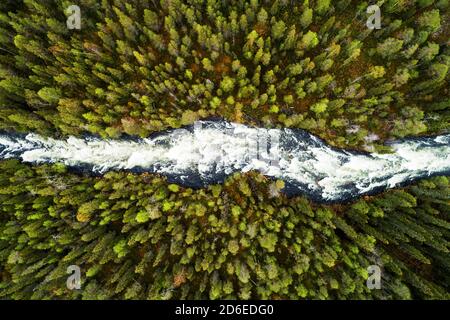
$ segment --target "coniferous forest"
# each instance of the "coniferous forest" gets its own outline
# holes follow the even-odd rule
[[[386,141],[411,136],[432,136],[449,132],[450,5],[448,0],[384,0],[376,1],[326,0],[4,0],[0,2],[0,131],[10,133],[32,133],[63,139],[70,136],[94,135],[104,139],[147,137],[156,132],[189,125],[198,120],[216,117],[256,127],[305,129],[333,146],[356,151],[390,153]],[[163,175],[114,171],[96,176],[74,171],[61,164],[30,165],[11,158],[0,162],[0,299],[440,299],[450,299],[450,185],[448,176],[436,176],[347,203],[319,204],[303,196],[289,197],[283,193],[284,181],[269,179],[258,172],[234,173],[224,183],[197,189],[170,183]],[[81,289],[72,290],[66,285],[69,265],[81,268]],[[381,28],[368,28],[369,5],[380,6]],[[381,288],[370,288],[367,283],[373,264],[381,269]],[[71,5],[80,7],[81,28],[69,28]]]

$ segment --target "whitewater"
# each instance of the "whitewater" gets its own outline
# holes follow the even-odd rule
[[[274,129],[256,128],[220,120],[197,121],[193,126],[161,132],[144,139],[126,138],[114,140],[89,136],[80,138],[72,137],[61,140],[43,137],[32,133],[25,135],[1,133],[0,138],[0,159],[16,158],[26,163],[36,164],[49,163],[62,163],[68,167],[99,174],[112,170],[122,170],[155,173],[166,176],[169,181],[188,187],[198,188],[213,184],[222,183],[227,177],[236,172],[245,172],[256,170],[269,177],[285,181],[285,193],[289,195],[305,195],[319,202],[343,202],[365,195],[404,185],[417,180],[436,175],[450,175],[450,134],[431,137],[407,138],[387,143],[394,152],[388,154],[368,153],[337,149],[327,145],[324,141],[305,131],[297,129]]]

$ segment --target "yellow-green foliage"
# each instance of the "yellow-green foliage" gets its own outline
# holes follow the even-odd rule
[[[422,273],[423,268],[430,265],[436,270],[446,270],[448,266],[449,197],[450,193],[448,178],[440,177],[427,180],[405,190],[394,190],[377,197],[358,201],[353,204],[336,206],[315,205],[301,197],[289,199],[282,195],[274,198],[272,194],[273,182],[257,174],[235,175],[227,180],[223,187],[213,186],[200,190],[182,188],[155,176],[111,172],[101,178],[87,177],[65,172],[60,165],[31,167],[12,160],[0,162],[0,296],[11,298],[91,298],[95,299],[116,298],[133,299],[206,298],[284,298],[288,299],[396,298],[443,298],[448,297],[448,282],[437,273],[432,276]],[[380,263],[390,282],[384,282],[383,290],[369,290],[366,286],[367,266]],[[83,290],[70,291],[66,287],[66,268],[70,265],[79,265],[83,275]]]

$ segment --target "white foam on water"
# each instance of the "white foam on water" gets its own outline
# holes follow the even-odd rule
[[[154,138],[135,140],[104,140],[96,138],[82,138],[70,137],[65,140],[58,140],[33,134],[20,138],[16,136],[0,135],[0,159],[18,158],[25,162],[38,164],[59,162],[71,167],[90,166],[94,172],[103,173],[112,170],[126,170],[139,169],[167,175],[171,177],[183,177],[187,184],[193,176],[198,176],[206,184],[215,183],[219,176],[229,175],[237,171],[244,172],[256,170],[268,176],[285,180],[302,192],[325,201],[335,201],[369,193],[378,188],[393,188],[407,181],[439,173],[446,174],[450,171],[450,134],[431,138],[418,138],[390,143],[395,153],[389,154],[363,154],[334,149],[328,146],[319,139],[305,132],[287,129],[273,129],[253,128],[223,121],[201,121],[190,129],[179,129],[164,133]]]

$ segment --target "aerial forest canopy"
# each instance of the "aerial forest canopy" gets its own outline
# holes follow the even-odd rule
[[[450,4],[448,0],[389,0],[385,1],[317,0],[234,1],[228,0],[4,0],[0,2],[0,131],[12,133],[33,133],[60,138],[90,134],[109,140],[125,136],[147,137],[153,133],[189,125],[198,120],[216,117],[256,127],[305,129],[336,147],[373,152],[391,152],[384,142],[406,136],[443,134],[449,131]],[[230,176],[224,184],[195,189],[180,187],[157,175],[112,172],[96,177],[70,171],[62,165],[26,165],[14,159],[0,161],[0,298],[27,299],[201,299],[450,299],[450,186],[448,177],[433,177],[407,187],[337,205],[319,205],[304,197],[285,197],[283,180],[274,181],[254,172]],[[81,290],[67,289],[67,267],[77,264],[83,272]],[[368,288],[366,281],[371,264],[382,267],[382,289]],[[375,3],[381,10],[381,28],[367,27],[367,7]],[[75,4],[80,7],[81,28],[67,28],[68,8]]]

